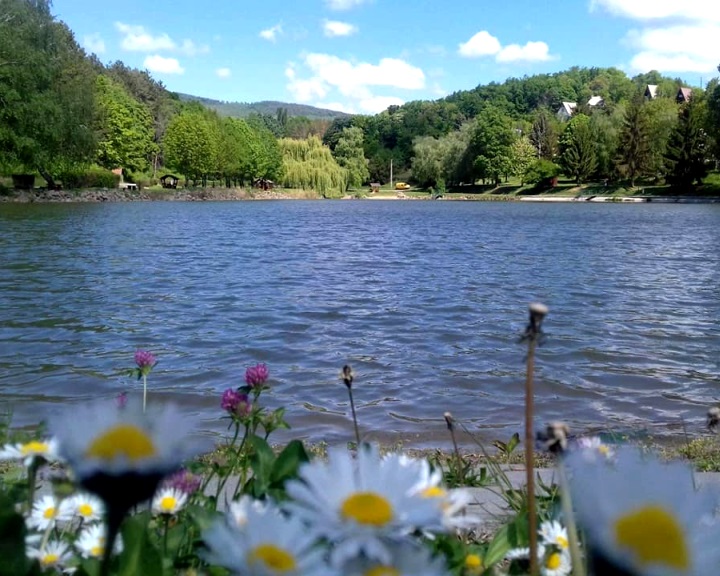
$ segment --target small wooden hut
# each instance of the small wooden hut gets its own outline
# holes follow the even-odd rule
[[[176,176],[171,174],[166,174],[160,178],[160,183],[163,188],[172,189],[176,189],[180,179]]]

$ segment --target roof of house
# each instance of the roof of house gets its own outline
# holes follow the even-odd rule
[[[692,89],[687,87],[680,87],[676,98],[681,99],[685,101],[689,101],[692,95]]]
[[[650,96],[650,98],[655,98],[657,97],[658,85],[654,85],[648,84],[646,88],[646,90],[645,94]]]
[[[560,113],[564,111],[570,117],[577,106],[577,103],[573,102],[562,102],[561,107],[558,111],[558,113]]]
[[[589,100],[588,101],[588,105],[592,107],[600,105],[604,103],[604,99],[600,96],[591,96]]]

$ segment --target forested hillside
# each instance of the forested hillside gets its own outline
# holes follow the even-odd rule
[[[222,116],[227,116],[243,118],[253,114],[266,115],[276,115],[278,109],[286,109],[288,117],[303,117],[313,120],[329,120],[351,116],[346,113],[303,104],[290,103],[275,101],[264,101],[247,103],[239,102],[225,102],[186,94],[178,92],[178,96],[181,101],[197,101],[206,107],[216,111]]]
[[[155,184],[163,172],[173,171],[192,184],[203,185],[210,180],[240,187],[258,179],[271,179],[289,186],[315,189],[330,197],[367,183],[389,181],[390,165],[420,186],[439,188],[477,182],[498,183],[513,175],[523,183],[547,181],[562,173],[580,183],[590,180],[666,182],[688,191],[716,166],[720,148],[720,88],[715,78],[704,87],[686,87],[682,80],[651,72],[630,78],[615,68],[579,68],[488,84],[435,101],[417,101],[391,107],[376,116],[309,117],[314,110],[271,102],[242,118],[232,117],[213,100],[190,101],[171,92],[147,72],[129,68],[121,62],[105,65],[79,48],[71,30],[52,15],[50,0],[4,0],[0,5],[0,175],[40,174],[49,187],[115,186],[118,178],[110,171],[122,167],[124,179],[145,186]]]

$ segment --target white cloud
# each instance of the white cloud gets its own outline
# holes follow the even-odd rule
[[[681,2],[671,2],[667,0],[591,0],[591,10],[603,9],[611,14],[642,22],[644,26],[641,30],[632,30],[626,37],[623,42],[636,51],[630,62],[629,68],[636,72],[646,72],[650,70],[657,70],[661,72],[714,73],[717,63],[717,51],[720,34],[720,3],[706,0],[685,0]]]
[[[627,38],[628,43],[639,51],[631,60],[631,69],[640,72],[655,70],[663,72],[694,72],[701,73],[716,71],[718,38],[720,38],[720,24],[675,25],[663,28],[651,28],[631,32]]]
[[[552,58],[549,53],[549,46],[544,42],[528,42],[523,46],[516,44],[511,44],[504,47],[496,54],[496,62],[514,62],[518,61],[531,62],[539,62],[551,60]]]
[[[230,77],[232,73],[230,69],[231,68],[223,67],[225,68],[220,68],[216,70],[216,75],[220,78],[228,78]]]
[[[188,56],[195,56],[199,54],[207,54],[210,50],[209,46],[205,45],[196,45],[193,41],[188,39],[184,39],[182,43],[178,48],[178,51]]]
[[[383,58],[376,64],[364,62],[352,62],[329,54],[311,53],[303,56],[301,72],[296,64],[290,63],[284,72],[288,80],[287,88],[297,102],[307,102],[320,100],[339,95],[347,99],[348,103],[341,105],[348,109],[357,109],[363,112],[373,112],[382,110],[393,104],[401,104],[405,101],[399,96],[391,93],[382,95],[374,94],[371,88],[382,87],[387,92],[424,89],[426,85],[426,78],[423,70],[403,60],[395,58]]]
[[[145,58],[143,65],[148,71],[165,74],[183,74],[185,70],[181,66],[178,60],[174,58],[168,58],[157,55],[153,55]]]
[[[660,20],[667,19],[712,22],[720,23],[720,3],[712,0],[684,0],[680,2],[676,0],[591,0],[591,10],[604,9],[612,14],[638,20]]]
[[[262,30],[259,34],[260,37],[269,41],[275,42],[277,38],[282,32],[282,24],[277,24],[269,28]]]
[[[359,103],[359,108],[364,112],[374,114],[384,111],[391,105],[400,105],[404,104],[404,100],[400,98],[391,96],[373,96],[373,97],[362,99]]]
[[[325,0],[327,7],[332,10],[341,11],[348,10],[361,5],[367,2],[369,0]]]
[[[357,32],[358,28],[352,24],[339,21],[328,20],[326,19],[323,23],[323,31],[325,36],[330,37],[338,37],[349,36]]]
[[[128,51],[149,52],[153,52],[165,50],[174,50],[176,46],[175,42],[165,33],[155,36],[146,31],[143,26],[129,25],[120,22],[116,22],[115,27],[123,36],[121,43],[121,48]]]
[[[106,50],[106,46],[104,41],[98,32],[90,35],[86,35],[83,40],[83,47],[90,52],[94,53],[98,55],[103,54]]]
[[[459,45],[458,52],[462,57],[475,58],[487,56],[494,56],[496,61],[501,63],[516,62],[534,62],[547,61],[555,58],[550,55],[548,45],[544,42],[538,41],[528,42],[523,46],[516,44],[510,44],[503,47],[498,38],[485,31],[480,31],[472,36],[468,41]]]
[[[486,31],[481,31],[473,35],[467,42],[459,44],[459,55],[466,57],[477,57],[493,55],[499,53],[501,49],[501,45],[498,39],[490,34]]]

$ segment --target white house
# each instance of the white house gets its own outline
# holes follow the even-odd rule
[[[556,115],[560,121],[565,121],[569,120],[572,116],[577,106],[577,102],[562,102],[561,106],[558,110]]]

